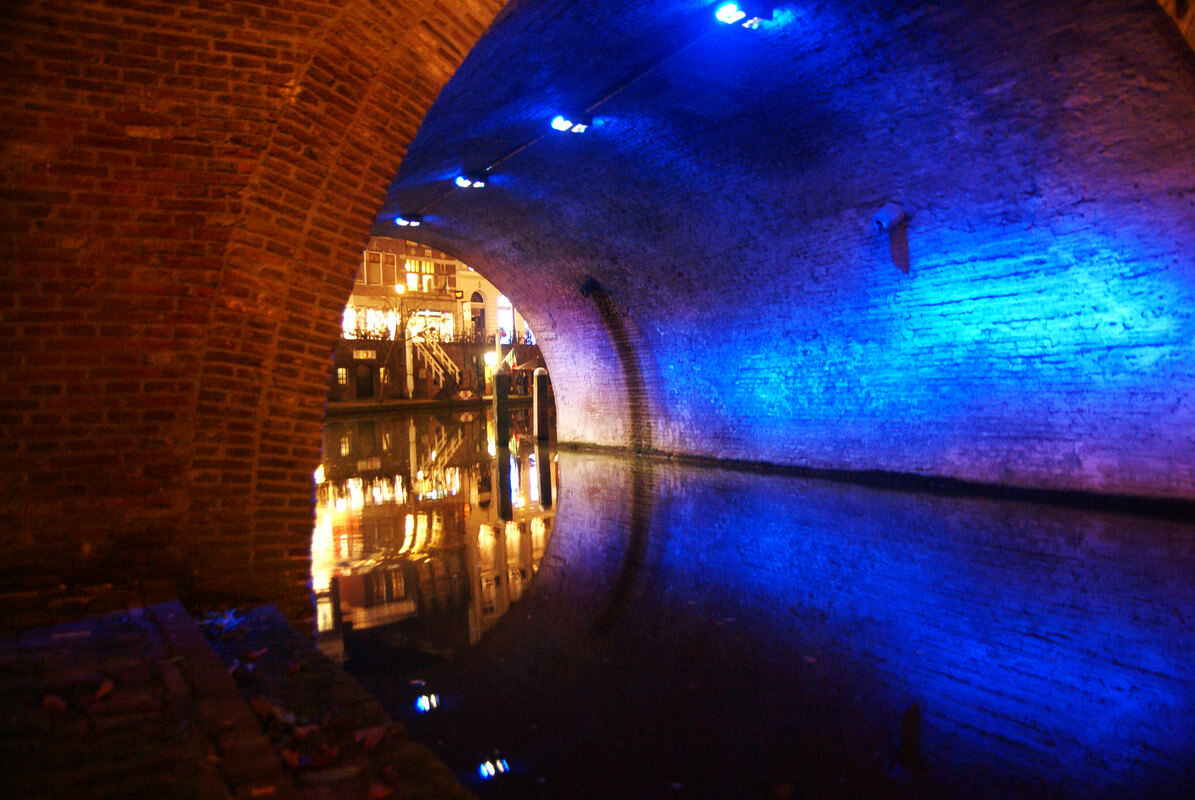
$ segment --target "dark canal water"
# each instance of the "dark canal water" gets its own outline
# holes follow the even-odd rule
[[[319,604],[326,650],[344,648],[345,666],[482,798],[1195,798],[1195,526],[1165,520],[1004,501],[911,494],[801,479],[563,452],[536,445],[518,408],[510,450],[494,447],[484,412],[329,419],[315,548],[315,586],[330,590],[334,575],[344,613],[334,620],[328,596]],[[513,485],[508,513],[496,487]],[[431,695],[437,706],[421,713],[418,698]],[[478,767],[489,761],[497,774],[484,781]]]

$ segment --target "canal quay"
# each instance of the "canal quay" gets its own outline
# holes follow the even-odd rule
[[[313,557],[321,647],[356,677],[415,738],[433,750],[471,791],[484,798],[1185,797],[1195,784],[1195,635],[1195,526],[1162,515],[1087,510],[1074,504],[969,496],[947,489],[926,493],[556,448],[535,440],[528,412],[516,409],[509,448],[494,447],[492,415],[472,412],[373,415],[329,420]]]

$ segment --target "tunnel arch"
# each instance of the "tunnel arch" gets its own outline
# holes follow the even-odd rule
[[[481,40],[432,108],[397,177],[374,231],[393,231],[392,217],[415,208],[425,221],[415,235],[470,262],[526,311],[553,375],[562,441],[855,474],[875,471],[1007,486],[1190,498],[1192,494],[1189,388],[1192,222],[1190,152],[1195,119],[1190,50],[1156,4],[1108,1],[1068,7],[1020,3],[790,5],[749,36],[729,28],[719,33],[697,4],[660,3],[646,20],[629,4],[579,3],[550,15],[546,4],[523,3]],[[554,112],[580,108],[592,113],[594,126],[580,137],[546,131]],[[492,166],[484,192],[444,189],[456,171]],[[872,218],[891,203],[902,206],[905,224],[878,232]]]
[[[466,2],[330,0],[290,8],[266,3],[30,2],[14,5],[3,29],[1,65],[4,277],[0,324],[13,355],[3,366],[3,580],[10,589],[163,577],[229,596],[287,598],[290,612],[303,612],[312,508],[310,472],[317,459],[330,352],[367,228],[396,173],[377,231],[411,190],[431,191],[471,148],[506,143],[511,126],[440,128],[461,106],[461,95],[442,91],[495,16],[499,22],[470,61],[482,68],[500,56],[512,30],[576,35],[614,11],[643,12],[635,3],[557,7],[549,3]],[[983,452],[860,459],[878,440],[875,424],[818,444],[816,425],[786,425],[787,407],[750,406],[738,421],[704,374],[730,353],[707,327],[680,317],[712,296],[702,243],[728,241],[747,253],[759,244],[747,231],[780,238],[793,264],[852,236],[854,256],[836,261],[853,280],[888,257],[883,246],[860,239],[872,211],[891,196],[910,202],[912,273],[926,274],[924,230],[959,233],[914,184],[856,190],[835,214],[817,205],[826,198],[787,199],[792,184],[765,173],[761,146],[712,153],[698,148],[670,174],[668,184],[741,160],[735,189],[754,178],[778,194],[742,193],[735,218],[702,225],[675,209],[702,196],[692,185],[652,211],[653,181],[625,165],[669,166],[668,152],[627,146],[586,175],[606,178],[606,200],[562,203],[578,185],[553,184],[546,162],[532,161],[513,209],[553,212],[553,226],[496,206],[421,228],[419,238],[481,270],[527,314],[549,362],[571,440],[681,454],[833,467],[844,448],[855,468],[953,474],[969,479],[1192,497],[1191,444],[1174,431],[1190,419],[1188,349],[1165,345],[1172,386],[1139,387],[1150,397],[1114,435],[1153,429],[1156,408],[1173,428],[1122,460],[1077,467],[1065,458],[1072,441],[1024,452],[1031,465],[1019,469],[1009,441]],[[919,41],[918,26],[970,32],[963,39],[985,66],[951,76],[984,92],[999,89],[999,71],[1042,73],[1041,52],[1065,53],[1074,28],[1086,63],[1067,63],[1076,141],[1101,142],[1120,165],[1164,150],[1171,168],[1146,173],[1145,185],[1114,198],[1115,214],[1087,214],[1080,185],[1061,193],[989,198],[992,213],[1027,220],[1044,204],[1064,235],[1095,226],[1113,243],[1140,238],[1139,259],[1106,247],[1105,267],[1086,276],[1093,288],[1120,266],[1130,273],[1169,247],[1189,246],[1188,171],[1170,162],[1191,152],[1191,57],[1155,4],[1106,0],[1086,4],[966,3],[947,6],[831,4],[892,52],[948,47],[949,39]],[[547,110],[518,104],[579,99],[585,83],[556,83],[560,66],[604,80],[597,65],[631,66],[654,23],[612,21],[578,61],[550,52],[497,94],[493,110],[530,117]],[[783,297],[773,284],[721,296],[724,330],[750,330],[750,308]],[[720,92],[767,66],[789,34],[782,31],[717,83]],[[814,352],[809,326],[787,331],[765,326],[749,357],[803,342]],[[919,61],[916,104],[931,108],[940,79],[929,56]],[[682,92],[678,118],[706,132],[719,115]],[[680,146],[702,141],[643,113],[629,131],[661,130]],[[656,23],[690,18],[699,4],[673,1],[652,9]],[[813,152],[772,137],[788,169],[805,168]],[[1141,304],[1137,320],[1178,319],[1170,298]],[[1156,123],[1144,144],[1122,140],[1128,118]],[[1120,351],[1144,365],[1158,350],[1140,336]],[[1113,120],[1086,103],[1108,88],[1119,107]],[[892,305],[907,288],[892,270],[879,279]],[[1190,38],[1190,6],[1163,1]],[[1028,170],[1029,143],[1021,138],[1010,170]],[[1124,417],[1095,410],[1080,430]],[[693,87],[695,64],[667,78]],[[993,165],[994,184],[1011,191],[1017,184]],[[1082,123],[1103,121],[1098,133],[1083,139]],[[811,47],[831,51],[835,41],[821,34]],[[801,123],[814,132],[822,120],[812,111]],[[833,283],[829,267],[805,281]],[[403,158],[421,125],[420,149]],[[538,99],[524,90],[532,85],[551,88]],[[794,219],[806,236],[784,237]],[[877,83],[890,101],[896,81]],[[591,277],[602,293],[579,292]],[[1083,378],[1073,358],[1067,381]],[[839,285],[821,300],[843,300]],[[640,362],[628,373],[627,348]],[[1032,104],[1025,119],[1045,119]]]

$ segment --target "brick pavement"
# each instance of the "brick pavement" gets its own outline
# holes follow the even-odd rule
[[[212,798],[299,798],[306,800],[353,798],[468,798],[447,769],[389,720],[373,698],[333,663],[316,653],[309,640],[290,629],[280,612],[269,607],[211,619],[206,625],[220,647],[215,650],[194,618],[177,602],[166,602],[31,631],[2,640],[0,654],[0,796],[19,798]]]

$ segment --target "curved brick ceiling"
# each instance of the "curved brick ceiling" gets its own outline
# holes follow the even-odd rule
[[[510,6],[458,70],[427,116],[394,182],[373,233],[408,236],[453,253],[489,276],[525,314],[539,336],[557,391],[562,440],[683,454],[848,470],[888,470],[1017,485],[1195,497],[1192,311],[1195,294],[1195,89],[1190,51],[1158,5],[1107,0],[1082,4],[1022,2],[839,2],[785,5],[774,23],[750,32],[716,25],[696,2],[531,2]],[[583,135],[556,134],[545,125],[556,112],[594,105],[595,127]],[[909,224],[891,236],[876,232],[871,216],[892,200],[909,213]],[[485,190],[453,190],[453,176],[494,164]],[[396,228],[391,217],[419,210],[426,220],[419,229]],[[578,288],[592,276],[603,290],[586,298]]]

